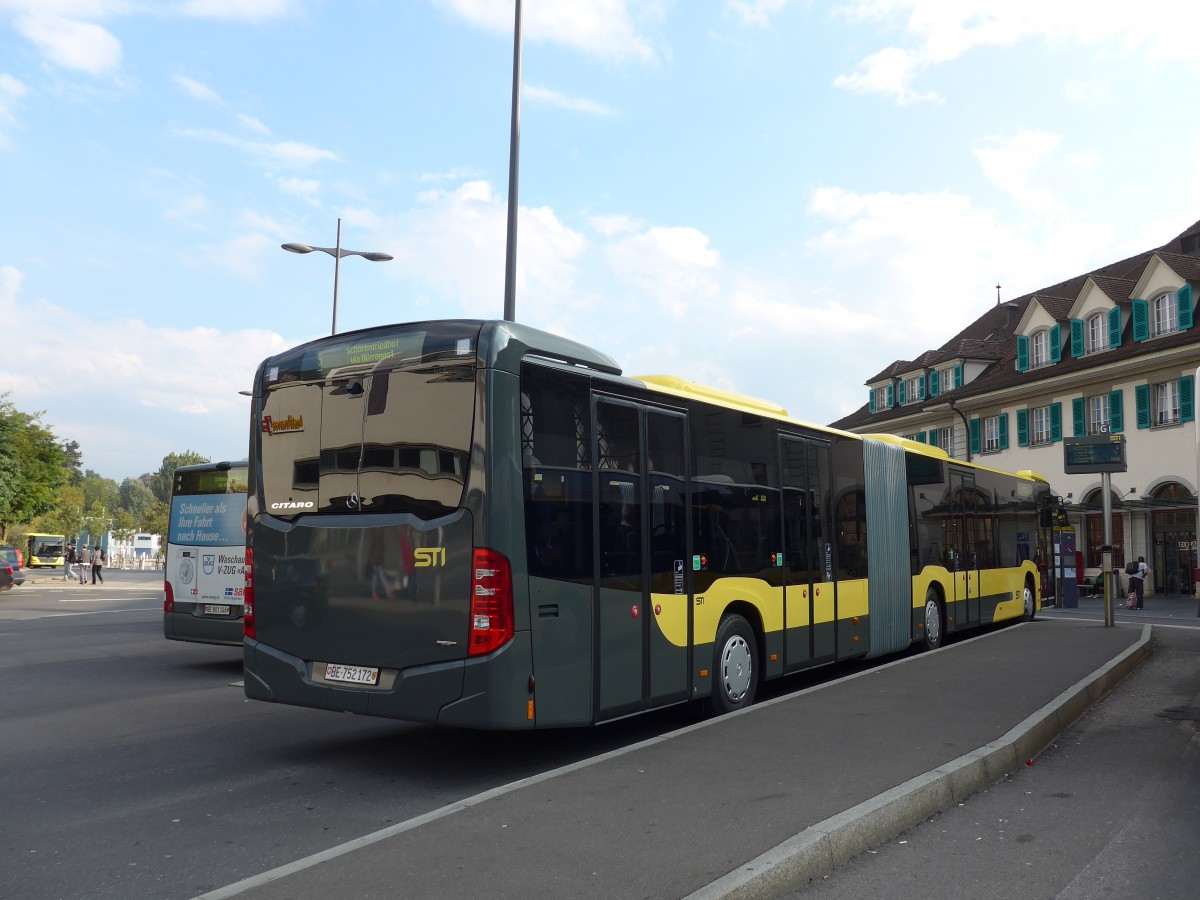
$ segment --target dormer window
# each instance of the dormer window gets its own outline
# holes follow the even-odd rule
[[[1178,306],[1176,292],[1169,292],[1156,297],[1151,301],[1152,317],[1152,336],[1161,336],[1174,333],[1177,329],[1177,312]]]
[[[1086,351],[1089,355],[1109,348],[1109,326],[1107,314],[1102,312],[1087,318]]]
[[[904,379],[902,384],[901,399],[904,404],[911,404],[921,402],[925,400],[925,379],[923,375],[915,375]]]
[[[1043,330],[1035,333],[1031,336],[1030,347],[1031,352],[1030,367],[1035,368],[1047,365],[1049,362],[1049,348],[1050,344],[1048,331]]]

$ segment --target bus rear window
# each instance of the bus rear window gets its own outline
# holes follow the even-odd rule
[[[453,322],[439,322],[372,332],[368,335],[354,334],[310,343],[269,360],[263,372],[264,392],[275,386],[296,381],[313,381],[325,378],[367,373],[376,368],[388,368],[438,360],[446,361],[474,359],[479,329],[477,325],[469,326]]]
[[[477,325],[466,329],[459,323],[432,323],[344,339],[324,340],[269,360],[265,365],[258,465],[267,512],[288,516],[309,513],[412,512],[427,518],[445,514],[460,505],[466,482],[474,421]]]

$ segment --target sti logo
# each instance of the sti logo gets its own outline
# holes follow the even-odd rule
[[[446,551],[444,547],[432,547],[428,548],[416,548],[414,551],[414,568],[433,567],[440,567],[445,565],[446,561]]]
[[[286,419],[278,420],[269,415],[262,416],[262,432],[271,435],[286,432],[299,432],[304,430],[303,416],[295,416],[289,415]]]

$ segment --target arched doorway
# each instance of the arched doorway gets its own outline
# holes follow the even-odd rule
[[[1197,511],[1196,500],[1188,488],[1177,482],[1168,482],[1153,490],[1153,545],[1152,578],[1156,592],[1190,595],[1194,593],[1193,573],[1197,565]]]
[[[1101,549],[1104,543],[1103,495],[1101,489],[1097,488],[1089,492],[1084,498],[1081,504],[1084,514],[1083,519],[1085,543],[1084,550],[1084,566],[1088,568],[1102,568],[1103,564]],[[1112,565],[1115,570],[1123,569],[1127,558],[1133,551],[1133,547],[1126,547],[1123,508],[1120,496],[1112,492],[1112,544],[1113,548]]]

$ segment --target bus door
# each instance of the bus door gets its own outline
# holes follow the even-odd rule
[[[784,513],[783,517],[785,653],[784,671],[802,668],[815,662],[833,658],[836,650],[835,590],[833,586],[830,511],[825,501],[829,480],[828,443],[781,434],[780,443]]]
[[[966,472],[950,472],[952,507],[948,543],[953,559],[953,571],[955,590],[955,603],[949,630],[956,630],[980,624],[981,618],[979,593],[980,589],[979,566],[976,537],[978,529],[978,516],[974,475]]]
[[[596,597],[595,682],[597,719],[606,719],[687,697],[689,614],[685,559],[687,517],[685,417],[676,413],[646,409],[627,401],[597,397],[592,408],[595,470]]]

